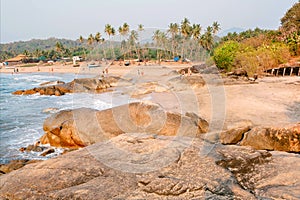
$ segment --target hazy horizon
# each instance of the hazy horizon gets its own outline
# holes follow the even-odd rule
[[[25,41],[33,39],[46,39],[52,37],[76,40],[81,35],[86,37],[91,33],[101,32],[104,37],[104,26],[108,23],[115,27],[116,31],[125,21],[129,24],[131,29],[136,29],[138,24],[142,24],[147,28],[162,28],[166,29],[171,22],[175,22],[180,23],[185,16],[193,23],[199,23],[204,28],[216,21],[221,25],[222,31],[235,27],[245,29],[250,29],[258,27],[264,29],[277,29],[280,25],[280,20],[288,9],[292,7],[299,0],[287,0],[283,1],[267,0],[249,0],[245,1],[235,0],[213,0],[209,1],[199,0],[198,1],[190,0],[181,1],[167,0],[162,1],[156,0],[149,1],[139,0],[112,0],[108,1],[90,0],[83,1],[75,0],[54,1],[36,0],[1,0],[1,26],[0,43],[7,43],[17,41]]]

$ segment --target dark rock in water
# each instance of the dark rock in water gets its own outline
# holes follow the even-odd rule
[[[12,93],[14,95],[21,95],[26,91],[22,90],[18,90]]]
[[[172,113],[164,111],[158,104],[136,103],[129,103],[131,104],[121,106],[106,110],[100,111],[85,108],[79,109],[62,111],[46,119],[44,123],[44,128],[45,134],[41,139],[41,144],[50,144],[51,146],[71,148],[79,148],[110,139],[124,133],[145,132],[156,133],[154,134],[172,136],[176,135],[196,137],[197,135],[205,133],[208,129],[208,123],[196,115],[188,114],[185,117],[178,113]]]
[[[47,147],[43,147],[38,145],[39,144],[35,144],[33,145],[28,145],[27,147],[23,147],[19,149],[21,152],[25,152],[23,151],[30,152],[30,151],[37,152],[41,152],[45,150],[46,148],[47,150]]]
[[[55,96],[60,96],[64,94],[59,91],[59,90],[55,90],[55,94],[54,92]]]
[[[241,145],[246,146],[250,146],[256,149],[271,150],[291,152],[300,152],[300,123],[298,123],[298,124],[282,128],[264,127],[257,127],[253,128],[250,132],[245,133],[243,140],[241,141]]]
[[[46,87],[45,94],[46,95],[51,95],[49,96],[55,95],[55,91],[57,91],[52,87],[48,87],[47,89]]]
[[[30,95],[38,93],[41,95],[54,95],[59,96],[63,95],[67,93],[84,92],[98,92],[105,91],[105,89],[112,87],[119,86],[117,85],[132,84],[130,81],[117,77],[105,77],[101,79],[97,78],[89,78],[75,79],[71,82],[67,83],[59,82],[58,81],[56,85],[50,85],[38,88],[36,88],[28,90],[19,90],[15,92],[12,93],[15,95]]]
[[[258,151],[245,147],[216,145],[211,147],[199,139],[190,140],[186,137],[172,137],[143,134],[124,134],[102,143],[98,143],[86,148],[51,159],[24,167],[14,172],[0,177],[0,198],[7,199],[123,199],[234,199],[297,199],[300,195],[300,155],[281,152]],[[206,147],[213,150],[209,153],[203,153]]]
[[[33,89],[28,90],[24,91],[23,95],[32,95],[38,93]]]
[[[55,153],[55,150],[52,148],[50,148],[46,150],[41,154],[39,155],[41,156],[46,156],[50,154]]]

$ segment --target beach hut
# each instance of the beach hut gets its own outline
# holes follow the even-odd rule
[[[13,58],[5,60],[6,63],[8,63],[8,65],[13,65],[22,63],[26,58],[27,60],[27,56],[22,54],[19,54],[19,55]]]

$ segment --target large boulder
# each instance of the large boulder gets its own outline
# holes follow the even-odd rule
[[[282,128],[266,127],[256,127],[254,128],[250,131],[246,133],[245,134],[243,139],[240,144],[244,146],[250,146],[256,149],[271,150],[291,152],[300,152],[300,123],[298,123],[298,124]]]
[[[172,137],[138,133],[140,134],[124,134],[102,143],[98,143],[83,149],[41,162],[28,165],[16,171],[0,176],[0,199],[7,199],[167,199],[270,199],[298,199],[300,195],[300,155],[281,152],[275,152],[259,151],[246,147],[218,145],[211,147],[199,139],[192,140],[186,137]],[[207,153],[202,149],[211,149]]]
[[[170,136],[185,136],[196,137],[208,131],[208,123],[195,114],[191,113],[183,114],[167,112],[158,105],[149,103],[131,103],[126,105],[116,107],[111,109],[100,111],[84,108],[79,109],[62,111],[53,115],[45,120],[44,125],[45,134],[41,139],[42,144],[49,144],[58,147],[79,148],[110,139],[124,133],[144,132]]]

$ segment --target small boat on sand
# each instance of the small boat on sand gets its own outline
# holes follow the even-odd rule
[[[100,67],[102,66],[92,63],[94,64],[88,64],[88,67],[89,69],[94,68]]]

